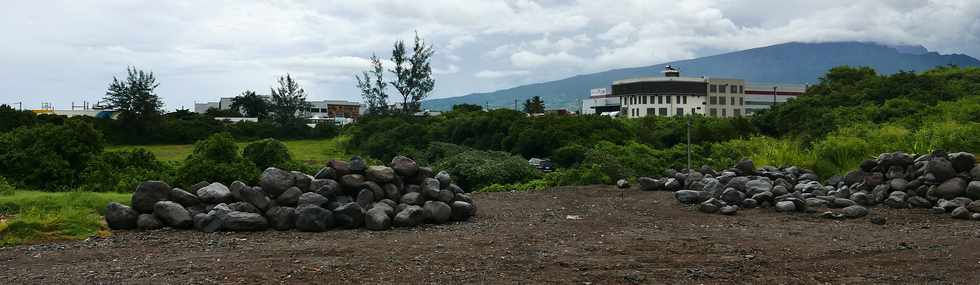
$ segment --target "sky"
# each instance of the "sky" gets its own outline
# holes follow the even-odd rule
[[[920,44],[937,53],[960,53],[980,58],[980,0],[889,1],[851,0],[794,1],[784,0],[629,0],[607,1],[509,0],[487,1],[443,0],[369,0],[285,1],[263,0],[209,1],[72,0],[58,1],[36,0],[32,1],[4,1],[0,16],[0,105],[22,102],[25,109],[39,108],[44,101],[59,109],[101,100],[113,77],[124,77],[128,66],[154,72],[160,85],[157,91],[169,109],[192,108],[194,103],[235,96],[248,89],[266,95],[279,76],[289,73],[299,81],[311,100],[361,100],[354,76],[368,67],[371,54],[389,59],[392,44],[399,39],[410,43],[416,32],[437,50],[432,60],[436,86],[430,98],[452,97],[495,90],[618,68],[642,66],[788,42],[863,41],[890,44]]]

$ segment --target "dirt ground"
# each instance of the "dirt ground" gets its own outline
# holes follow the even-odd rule
[[[817,218],[812,214],[785,214],[766,209],[743,210],[736,216],[707,215],[678,204],[668,192],[619,191],[610,187],[568,187],[548,191],[525,193],[479,193],[472,195],[479,208],[478,216],[469,222],[381,232],[362,230],[334,230],[323,233],[284,232],[240,233],[202,233],[191,231],[116,232],[112,237],[79,241],[0,248],[0,284],[77,283],[171,283],[175,284],[218,283],[354,283],[457,284],[466,283],[649,284],[702,283],[809,284],[899,283],[976,284],[980,281],[980,223],[930,215],[924,210],[894,210],[875,208],[871,214],[887,218],[887,225],[873,225],[868,218],[840,221]]]

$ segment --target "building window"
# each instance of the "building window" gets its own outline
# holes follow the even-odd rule
[[[717,117],[717,109],[715,108],[710,108],[709,111],[709,115],[712,117]]]
[[[727,117],[727,109],[721,109],[722,113],[722,117]]]
[[[721,85],[719,89],[719,92],[722,93],[726,93],[727,85]]]
[[[690,114],[697,114],[696,110],[695,108],[691,108],[691,110]]]
[[[648,97],[650,96],[645,96],[647,95],[643,96],[643,100],[642,104],[647,104],[648,101]]]
[[[741,110],[737,109],[735,109],[734,112],[734,116],[737,117],[741,117]]]
[[[675,115],[676,116],[683,116],[684,114],[684,109],[682,108],[677,108]]]
[[[717,85],[713,84],[712,85],[711,83],[709,92],[714,93],[718,92],[717,91]]]
[[[646,116],[652,116],[656,114],[656,110],[653,108],[647,108],[646,111]]]
[[[733,107],[735,104],[735,97],[731,97],[730,102]]]
[[[658,104],[663,104],[663,96],[659,96],[658,94],[657,99]]]
[[[676,96],[676,101],[674,101],[678,104],[681,104],[681,96]]]
[[[719,105],[726,105],[726,101],[725,97],[718,97],[718,101]]]
[[[739,92],[737,93],[744,94],[744,86],[740,85],[739,86]]]
[[[668,114],[667,108],[659,108],[659,115],[662,116],[667,116]]]
[[[683,104],[688,104],[688,96],[684,96],[683,99]]]
[[[744,104],[744,97],[740,97],[739,100],[739,106],[745,105]]]
[[[717,98],[713,96],[709,96],[709,103],[710,105],[714,105],[717,104]]]
[[[736,85],[732,85],[730,88],[731,93],[736,94],[738,93],[738,89]]]
[[[666,98],[666,104],[671,104],[671,96],[665,96]]]

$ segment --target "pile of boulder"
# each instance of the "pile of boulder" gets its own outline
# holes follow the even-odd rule
[[[149,181],[142,183],[132,195],[131,207],[117,203],[110,203],[104,213],[110,229],[136,229],[147,230],[168,227],[180,229],[195,229],[206,232],[227,231],[260,231],[269,229],[320,232],[335,228],[365,228],[373,230],[385,230],[393,227],[411,227],[429,223],[436,224],[467,220],[476,213],[475,205],[467,193],[455,184],[447,172],[433,173],[432,168],[420,167],[408,157],[398,156],[393,159],[389,166],[368,166],[362,158],[355,157],[348,161],[333,160],[314,175],[272,168],[265,169],[259,179],[259,185],[251,186],[238,180],[230,184],[200,182],[186,189],[173,188],[165,182]]]
[[[864,161],[858,170],[851,171],[845,176],[835,176],[822,183],[813,171],[797,167],[776,168],[767,166],[757,170],[751,160],[740,161],[732,168],[719,172],[705,166],[699,171],[678,172],[670,169],[666,176],[658,179],[642,177],[637,181],[641,190],[650,191],[665,190],[674,192],[674,197],[683,204],[695,204],[701,212],[735,215],[740,208],[772,208],[780,212],[805,212],[814,213],[821,209],[841,209],[822,212],[821,216],[829,218],[858,218],[866,216],[870,213],[869,207],[879,205],[894,208],[923,208],[937,214],[950,213],[953,218],[980,220],[980,169],[973,154],[961,152],[949,154],[938,151],[931,154],[915,156],[900,152],[882,154],[876,159]]]

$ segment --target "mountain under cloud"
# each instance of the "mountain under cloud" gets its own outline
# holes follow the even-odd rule
[[[43,102],[53,102],[57,108],[67,108],[70,102],[98,101],[113,76],[122,76],[128,64],[154,71],[162,84],[158,90],[170,109],[234,95],[248,88],[266,94],[278,75],[291,72],[314,98],[359,100],[352,75],[367,68],[371,53],[387,58],[393,40],[409,40],[417,32],[436,46],[437,54],[433,61],[437,86],[432,98],[448,97],[567,77],[576,74],[680,60],[791,41],[871,41],[889,44],[921,44],[935,51],[980,56],[980,2],[970,0],[950,1],[792,1],[770,0],[746,1],[722,0],[665,1],[657,0],[617,1],[559,1],[553,0],[463,1],[457,0],[395,1],[11,1],[0,12],[0,31],[6,44],[0,45],[0,103],[24,102],[25,107],[36,108]]]

